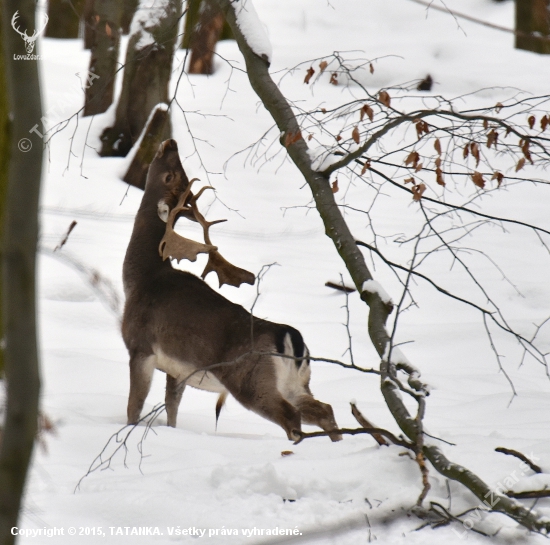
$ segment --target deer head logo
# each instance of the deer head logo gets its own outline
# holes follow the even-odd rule
[[[16,11],[12,18],[11,23],[13,28],[23,39],[25,43],[25,47],[28,54],[32,54],[33,50],[34,50],[35,42],[39,35],[45,28],[48,21],[48,16],[44,14],[44,21],[41,30],[35,29],[33,34],[29,37],[26,30],[23,32],[19,30],[18,26],[16,26],[18,17],[18,11]]]

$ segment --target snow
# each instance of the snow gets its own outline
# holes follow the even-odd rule
[[[43,389],[42,410],[55,425],[55,433],[45,433],[35,452],[19,527],[33,533],[19,537],[20,544],[157,543],[262,543],[275,539],[266,530],[289,529],[312,534],[311,544],[355,545],[371,539],[390,544],[487,543],[487,539],[469,530],[471,522],[485,531],[500,529],[496,542],[547,543],[542,536],[528,535],[502,514],[474,515],[461,524],[415,531],[423,522],[408,513],[422,491],[419,468],[398,446],[380,447],[367,435],[347,436],[337,444],[320,437],[292,445],[283,430],[228,399],[215,429],[215,395],[189,388],[184,393],[176,429],[165,427],[166,415],[160,415],[149,431],[141,425],[128,437],[127,450],[115,455],[108,469],[95,471],[78,483],[107,443],[104,460],[118,445],[109,439],[124,426],[128,391],[128,356],[122,341],[113,290],[123,300],[121,267],[142,193],[118,179],[126,158],[98,158],[99,136],[113,113],[78,119],[52,138],[48,147],[41,206],[41,252],[39,256],[39,318]],[[219,43],[214,76],[185,76],[180,80],[172,112],[173,130],[187,174],[217,189],[200,200],[208,220],[227,218],[211,236],[230,262],[257,273],[265,264],[276,263],[262,278],[255,314],[299,328],[312,354],[349,362],[345,296],[323,285],[331,277],[351,281],[311,202],[311,195],[297,169],[285,161],[274,125],[241,71],[244,65],[234,42]],[[512,36],[401,0],[255,1],[266,27],[275,53],[271,67],[284,94],[300,109],[338,104],[361,94],[357,87],[328,84],[329,70],[312,85],[303,84],[309,61],[340,51],[373,60],[374,71],[359,74],[370,93],[432,74],[435,94],[459,96],[463,108],[477,108],[513,97],[547,93],[550,58],[514,50]],[[498,367],[479,313],[441,295],[421,279],[411,278],[416,302],[400,315],[392,358],[412,363],[432,389],[426,401],[425,426],[436,443],[450,460],[475,472],[494,490],[510,485],[524,490],[548,485],[548,475],[532,476],[519,459],[494,452],[496,446],[519,450],[550,473],[550,384],[543,366],[524,355],[517,342],[494,331],[504,367],[519,393],[511,402],[511,388]],[[538,238],[519,226],[507,225],[505,231],[484,225],[466,238],[472,261],[493,296],[499,299],[512,325],[530,338],[550,309],[549,258]],[[338,198],[354,235],[370,243],[375,231],[378,247],[391,259],[407,265],[408,255],[400,242],[418,226],[418,204],[385,186],[372,208],[370,189],[340,176]],[[349,409],[350,398],[373,424],[400,433],[381,396],[379,377],[313,361],[311,389],[317,399],[331,404],[341,427],[357,427]],[[76,73],[84,74],[90,59],[80,42],[40,38],[44,103],[52,127],[81,108],[84,97]],[[524,219],[550,230],[547,188],[510,183],[476,203],[481,211]],[[367,336],[368,311],[356,293],[348,296],[354,361],[359,367],[378,367],[379,359]],[[436,501],[455,514],[481,505],[470,493],[431,470],[428,502]],[[446,0],[445,5],[504,26],[513,26],[513,3],[484,0]],[[445,288],[470,297],[469,285],[450,260],[436,253],[429,269]],[[382,263],[364,252],[376,282],[399,301],[402,285]],[[255,301],[256,286],[224,287],[219,292],[249,309]],[[164,400],[164,374],[157,372],[144,412]],[[537,334],[540,350],[550,352],[550,328],[547,323]],[[178,228],[187,236],[201,241],[199,227],[181,221]],[[61,252],[52,253],[74,218],[78,223]],[[186,54],[179,50],[174,63],[172,94]],[[509,283],[478,252],[489,253],[508,276]],[[541,499],[534,509],[550,518],[550,499]],[[452,203],[469,194],[466,186],[446,195]],[[409,395],[399,393],[413,415],[417,407]],[[158,528],[160,535],[138,536],[130,532]],[[205,263],[179,264],[200,274]],[[429,96],[410,91],[411,100],[429,102]],[[47,538],[47,531],[63,528],[65,534]],[[405,109],[406,101],[392,99],[392,105]],[[38,135],[31,134],[32,145],[42,144]],[[369,215],[354,213],[353,208],[368,209]]]
[[[138,50],[143,49],[155,43],[155,39],[151,32],[158,26],[160,21],[170,9],[170,0],[139,0],[139,4],[132,20],[129,33],[131,35],[139,35],[140,37],[135,47]]]
[[[388,304],[393,304],[392,299],[379,282],[371,279],[364,282],[361,289],[362,293],[367,292],[367,293],[378,294],[383,303]]]
[[[264,58],[271,63],[272,55],[272,47],[265,27],[259,18],[254,6],[252,0],[238,0],[233,3],[237,23],[248,44],[257,55]]]

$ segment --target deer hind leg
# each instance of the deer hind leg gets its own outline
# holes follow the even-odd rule
[[[182,382],[168,374],[166,374],[166,388],[165,403],[167,415],[167,425],[171,427],[176,427],[178,409],[180,404],[185,387],[185,383]]]
[[[156,359],[154,355],[150,355],[139,353],[131,355],[130,362],[130,388],[127,412],[128,420],[128,424],[136,424],[139,420],[144,403],[150,389]]]
[[[303,423],[308,424],[317,425],[329,433],[329,437],[333,441],[340,441],[343,437],[338,433],[330,433],[334,430],[338,429],[334,416],[333,410],[331,406],[316,400],[310,394],[304,394],[297,399],[296,406],[300,413]]]

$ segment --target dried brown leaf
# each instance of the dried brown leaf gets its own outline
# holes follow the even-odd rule
[[[488,128],[488,121],[489,120],[485,119],[483,121],[483,126],[486,131]]]
[[[320,72],[323,73],[327,67],[328,65],[327,61],[322,61],[319,65]]]
[[[490,149],[493,144],[496,147],[498,140],[498,132],[494,129],[492,129],[487,135],[487,148],[489,148]]]
[[[309,84],[311,77],[315,74],[315,70],[311,66],[307,71],[304,81],[305,84]]]
[[[361,171],[361,175],[364,175],[367,170],[370,169],[371,164],[370,160],[367,160],[363,166]]]
[[[497,187],[500,187],[504,178],[504,176],[501,172],[495,171],[490,181],[497,180]]]
[[[503,107],[503,104],[499,102],[495,105],[495,109],[496,113],[499,113]]]
[[[334,71],[331,75],[331,77],[329,83],[334,85],[338,85],[338,74],[335,72]]]
[[[476,171],[471,175],[473,181],[476,186],[483,189],[485,186],[485,181],[482,174],[480,172]]]
[[[389,108],[391,103],[391,98],[388,92],[386,91],[380,91],[378,96],[378,100],[384,105]]]
[[[540,123],[542,133],[543,132],[544,132],[550,123],[550,116],[546,115],[544,116],[543,116]]]
[[[404,180],[404,184],[412,183],[414,186],[415,184],[416,183],[414,178],[413,177],[409,177],[411,178],[408,178]]]
[[[426,189],[426,185],[422,183],[412,187],[411,190],[413,194],[413,200],[418,202],[421,198]]]
[[[419,172],[423,168],[423,164],[422,163],[418,163],[415,167],[415,172]]]
[[[480,159],[479,145],[475,142],[470,143],[470,151],[472,155],[476,160],[476,167],[479,165]]]
[[[533,129],[534,126],[536,121],[536,117],[534,115],[530,115],[528,119],[529,128],[532,129]]]
[[[526,160],[527,159],[533,165],[533,161],[530,152],[529,148],[530,146],[530,141],[526,139],[522,139],[521,141],[520,139],[520,146]]]
[[[442,161],[441,157],[438,156],[435,160],[435,164],[436,168],[441,168]]]
[[[374,72],[374,68],[372,63],[369,63],[369,70],[372,75]]]
[[[466,144],[464,148],[463,149],[463,158],[466,159],[469,155],[469,144]]]
[[[368,105],[366,104],[361,108],[360,113],[360,120],[363,121],[365,115],[368,117],[371,122],[373,121],[374,113],[373,109]]]
[[[521,170],[524,166],[526,161],[525,158],[521,157],[516,166],[515,172],[517,172]]]
[[[442,171],[440,168],[436,168],[436,180],[437,184],[441,186],[445,186],[445,184]]]
[[[434,143],[434,147],[439,156],[442,152],[441,145],[439,138],[436,138]]]
[[[332,183],[332,192],[333,194],[338,192],[339,190],[338,181],[337,177]]]
[[[409,166],[410,165],[414,166],[415,168],[420,159],[420,155],[415,151],[411,151],[405,160],[405,165]]]
[[[359,144],[360,142],[360,133],[358,128],[357,126],[353,128],[352,134],[352,138],[356,144]]]

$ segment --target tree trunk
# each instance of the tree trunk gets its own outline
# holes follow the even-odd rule
[[[49,0],[48,5],[48,23],[46,29],[45,36],[53,38],[75,39],[79,37],[79,32],[80,20],[84,6],[84,0]]]
[[[2,233],[1,228],[3,224],[5,211],[5,202],[8,179],[8,172],[10,152],[10,144],[11,124],[9,120],[9,112],[3,43],[2,11],[0,9],[0,264],[2,261],[2,256],[1,237]],[[0,379],[2,379],[4,372],[4,349],[0,345]],[[0,338],[4,338],[4,331],[2,314],[0,311]],[[2,278],[0,273],[0,310],[2,307]]]
[[[95,0],[94,5],[96,17],[96,23],[94,35],[94,43],[91,49],[89,72],[97,77],[98,81],[86,87],[85,97],[84,116],[99,114],[106,111],[113,101],[118,62],[120,39],[120,24],[122,13],[122,0]]]
[[[11,533],[11,528],[16,526],[36,433],[40,384],[37,345],[35,294],[35,264],[38,230],[38,206],[42,161],[42,141],[33,144],[29,139],[29,131],[42,116],[37,60],[14,60],[14,55],[22,53],[24,45],[19,36],[10,28],[10,18],[18,10],[21,26],[30,29],[35,28],[35,0],[2,0],[3,43],[8,96],[9,114],[12,124],[8,187],[6,198],[6,210],[2,236],[2,286],[5,350],[5,373],[7,384],[7,403],[5,421],[0,448],[0,545],[14,544],[15,537]],[[23,146],[23,138],[27,139],[27,146]]]
[[[158,149],[160,144],[163,140],[164,128],[169,121],[169,116],[167,104],[161,104],[156,107],[149,120],[144,130],[139,142],[139,146],[135,153],[134,157],[123,179],[127,183],[143,190],[145,189],[145,184],[149,167]]]
[[[208,75],[213,74],[213,60],[216,44],[221,36],[224,24],[224,17],[216,1],[214,0],[201,0],[198,16],[198,21],[193,30],[190,39],[190,47],[191,53],[188,73],[193,74],[201,74]]]
[[[522,49],[543,54],[550,54],[550,0],[515,0],[516,14],[516,37],[515,48]]]
[[[91,49],[95,42],[96,15],[95,10],[95,0],[85,0],[82,17],[84,29],[84,49]]]
[[[122,15],[121,24],[122,34],[128,35],[130,31],[130,27],[133,17],[138,6],[139,0],[123,0],[123,11]]]
[[[187,0],[187,6],[183,37],[182,40],[181,47],[185,49],[192,49],[191,42],[194,36],[195,30],[199,23],[202,0]],[[225,20],[222,12],[223,22],[223,26],[221,34],[218,38],[218,40],[234,39],[233,34],[229,25]],[[216,4],[216,1],[209,0],[209,4]]]
[[[146,123],[150,113],[158,103],[169,103],[168,96],[173,57],[181,8],[181,0],[161,0],[150,6],[151,0],[141,0],[132,23],[134,32],[130,38],[126,57],[122,89],[117,105],[114,126],[105,129],[101,137],[102,143],[101,156],[126,156],[138,138]],[[163,139],[169,138],[171,134],[171,127],[169,122],[164,126]]]

